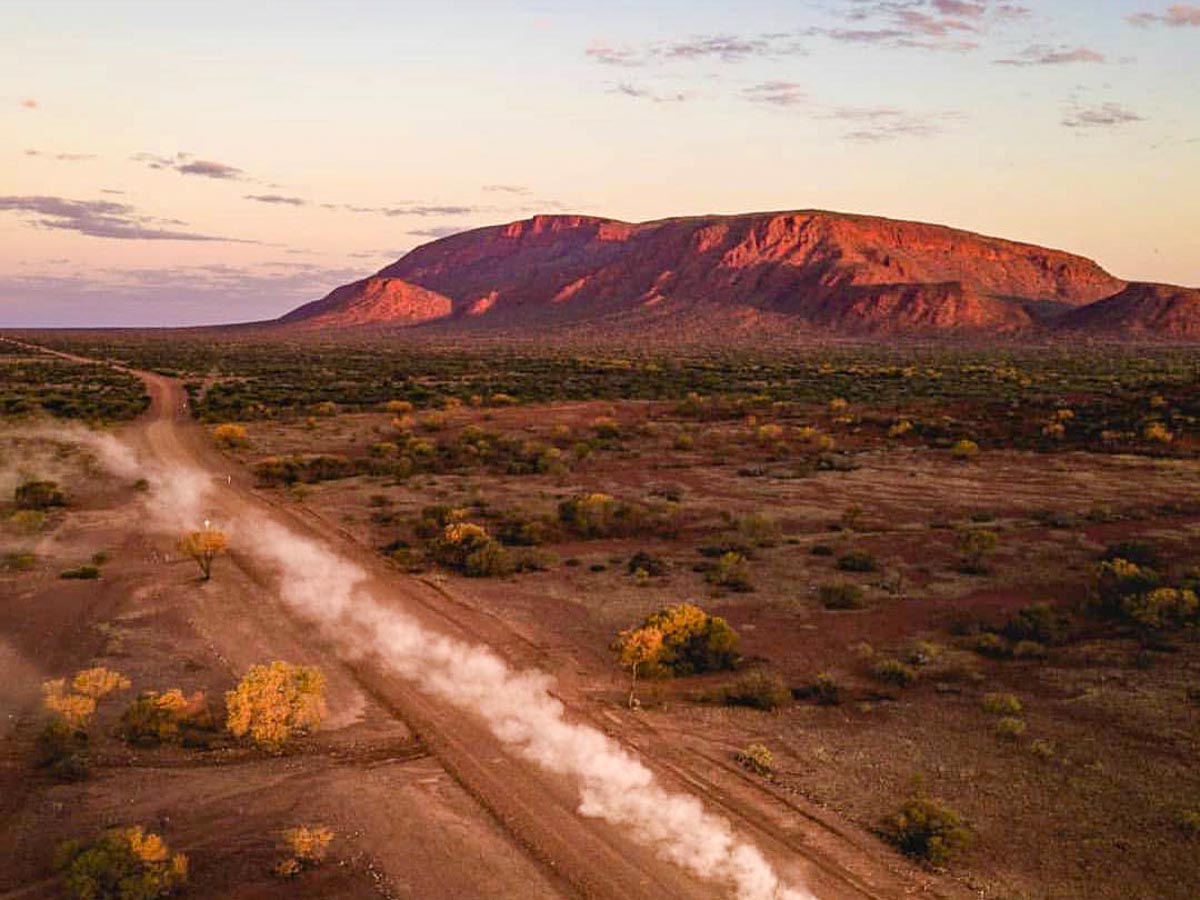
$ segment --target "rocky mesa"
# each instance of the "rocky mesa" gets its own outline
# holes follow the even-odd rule
[[[1015,334],[1064,330],[1184,339],[1200,333],[1194,291],[1123,282],[1088,259],[1068,253],[930,224],[818,211],[675,218],[638,224],[581,215],[551,215],[463,232],[422,245],[369,278],[345,286],[286,315],[279,323],[301,328],[400,327],[437,323],[447,327],[516,328],[592,323],[601,328],[661,328],[683,323],[738,321],[849,335],[970,333]]]

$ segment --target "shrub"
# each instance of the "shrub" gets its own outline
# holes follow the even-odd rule
[[[111,830],[96,840],[86,843],[71,841],[60,846],[56,865],[62,874],[67,892],[80,900],[149,900],[170,895],[187,882],[188,862],[183,854],[173,854],[159,835],[146,831],[140,826]]]
[[[661,634],[661,647],[646,661],[645,672],[664,671],[681,676],[702,672],[726,670],[735,667],[739,657],[737,652],[738,636],[723,618],[712,616],[692,604],[683,603],[665,608],[648,616],[639,628],[620,633],[613,648],[620,654],[645,628]]]
[[[886,658],[875,663],[871,670],[871,674],[880,682],[898,687],[907,687],[916,682],[918,675],[916,669],[895,658]]]
[[[62,571],[59,577],[65,580],[95,580],[101,577],[101,572],[100,568],[91,564],[86,564],[75,568]]]
[[[993,692],[985,695],[982,702],[983,708],[989,714],[1001,716],[1019,716],[1023,711],[1023,705],[1019,698],[1013,694],[998,692]]]
[[[959,813],[938,801],[919,794],[908,799],[895,814],[888,818],[885,823],[886,834],[903,853],[939,866],[944,864],[959,850],[969,845],[971,836]]]
[[[55,718],[45,723],[38,733],[35,740],[34,762],[37,767],[47,769],[53,777],[65,781],[77,781],[87,777],[87,761],[84,754],[87,744],[87,735],[73,727],[63,718]]]
[[[56,714],[71,728],[77,731],[85,731],[99,702],[114,692],[127,689],[131,686],[130,680],[118,672],[98,667],[79,671],[68,685],[67,679],[54,679],[43,682],[43,701],[46,709]]]
[[[235,424],[226,423],[216,426],[213,430],[213,438],[219,446],[231,449],[245,447],[248,443],[248,430],[243,426]]]
[[[15,572],[22,572],[30,570],[35,566],[37,559],[36,555],[32,553],[22,552],[6,552],[0,559],[0,570]]]
[[[437,562],[471,577],[484,577],[508,575],[513,571],[513,563],[504,547],[491,538],[484,527],[470,522],[452,521],[443,527],[440,535],[431,542],[429,548],[430,556]]]
[[[14,491],[14,498],[17,509],[42,511],[56,507],[62,507],[67,505],[67,497],[56,482],[48,480],[35,480],[25,482],[17,486]]]
[[[838,557],[837,568],[842,571],[868,573],[878,571],[878,563],[871,554],[861,551],[854,551]]]
[[[200,569],[203,580],[208,581],[211,577],[211,572],[213,563],[217,557],[225,553],[228,545],[228,540],[225,534],[214,529],[206,528],[204,530],[187,533],[180,539],[179,549],[182,554],[194,560]]]
[[[745,768],[761,776],[769,776],[773,772],[774,762],[773,755],[769,749],[763,745],[755,743],[748,746],[735,754],[735,761]]]
[[[667,563],[661,559],[643,550],[639,550],[629,560],[626,567],[628,574],[633,575],[640,571],[651,577],[660,577],[666,575],[669,570]]]
[[[865,608],[864,593],[863,589],[855,584],[847,582],[821,584],[818,589],[818,598],[826,610],[857,610]]]
[[[950,452],[953,458],[961,461],[965,461],[973,459],[978,456],[980,449],[978,444],[971,440],[964,439],[956,442],[952,447]]]
[[[1011,658],[1013,654],[1010,644],[999,635],[990,632],[978,635],[973,646],[974,651],[983,656],[995,659],[1004,659]]]
[[[994,729],[997,736],[1004,739],[1011,740],[1015,740],[1024,735],[1026,731],[1026,724],[1024,720],[1017,716],[1004,716],[995,723]]]
[[[1013,642],[1033,641],[1041,644],[1054,645],[1062,642],[1065,631],[1065,622],[1052,605],[1043,601],[1025,606],[1012,616],[1002,628],[1003,635]]]
[[[779,675],[757,670],[745,674],[723,689],[723,700],[727,705],[744,706],[766,711],[773,711],[785,706],[791,698],[791,693]]]
[[[1108,545],[1103,553],[1102,560],[1108,560],[1123,559],[1140,567],[1156,569],[1161,565],[1161,558],[1158,549],[1149,541],[1137,539],[1118,542]]]
[[[811,555],[819,557],[832,557],[835,553],[833,548],[824,544],[816,544],[811,547],[810,552]]]
[[[726,552],[717,561],[706,573],[705,578],[709,583],[738,592],[748,592],[753,590],[748,561],[742,554],[735,552]]]
[[[329,847],[335,836],[335,832],[328,827],[303,825],[283,831],[282,836],[283,848],[289,855],[276,866],[275,873],[281,877],[293,877],[304,870],[318,866],[323,862],[328,853]]]
[[[16,531],[26,534],[36,534],[44,529],[47,518],[45,512],[38,510],[18,510],[9,517],[8,524]]]
[[[982,575],[989,573],[984,559],[995,549],[998,542],[998,535],[993,531],[981,529],[972,529],[962,533],[958,542],[958,548],[963,557],[959,569],[963,574]]]
[[[118,735],[127,742],[140,745],[151,746],[180,739],[182,730],[188,726],[203,727],[211,725],[204,694],[200,691],[187,698],[179,689],[172,689],[162,693],[152,692],[144,693],[125,710],[117,731]]]
[[[257,747],[273,751],[281,750],[294,734],[305,733],[317,728],[325,713],[324,695],[324,676],[314,667],[294,665],[281,661],[275,661],[268,665],[253,665],[234,690],[226,693],[227,729],[236,737],[248,736]]]
[[[810,689],[810,695],[818,704],[830,706],[840,704],[841,700],[842,689],[833,675],[827,672],[822,672],[817,675]]]
[[[466,557],[462,570],[467,577],[500,577],[512,574],[515,567],[512,559],[505,548],[497,542],[489,540]]]
[[[738,532],[741,538],[751,545],[759,547],[771,547],[778,543],[781,533],[780,526],[776,520],[762,513],[753,513],[742,518],[738,523]]]

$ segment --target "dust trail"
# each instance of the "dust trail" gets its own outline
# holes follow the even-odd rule
[[[282,600],[305,617],[322,626],[352,654],[372,656],[378,663],[458,707],[481,716],[498,739],[547,770],[574,778],[580,786],[580,813],[626,828],[635,839],[703,879],[729,884],[742,900],[814,900],[810,891],[785,886],[755,846],[738,839],[728,821],[706,811],[698,798],[665,790],[646,766],[594,727],[567,721],[564,706],[550,694],[552,678],[537,671],[515,671],[489,650],[433,633],[402,613],[384,607],[361,586],[367,576],[358,566],[273,522],[241,523],[241,531],[257,535],[252,551],[278,571]]]
[[[573,778],[579,786],[579,814],[602,819],[627,831],[634,839],[702,879],[725,884],[742,900],[817,900],[808,889],[786,886],[757,848],[737,836],[728,820],[708,812],[696,797],[666,790],[647,767],[610,738],[591,726],[567,721],[564,705],[550,694],[552,678],[538,671],[514,671],[492,651],[432,632],[407,615],[384,606],[364,588],[365,571],[312,539],[301,537],[276,522],[256,517],[222,524],[256,538],[245,549],[278,573],[281,598],[289,607],[324,630],[349,658],[369,658],[429,693],[482,718],[496,737],[520,755],[552,772]],[[211,479],[199,470],[180,468],[161,470],[142,469],[151,480],[158,523],[165,528],[196,527],[211,496]],[[120,454],[111,455],[114,465],[123,465]]]

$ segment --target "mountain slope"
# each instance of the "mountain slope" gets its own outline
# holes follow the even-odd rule
[[[420,246],[373,277],[345,287],[284,317],[283,323],[396,327],[438,321],[450,326],[522,328],[587,323],[597,327],[672,328],[672,322],[736,321],[846,333],[1009,333],[1025,331],[1131,287],[1087,259],[1067,253],[939,226],[857,215],[806,211],[670,219],[638,224],[578,215],[550,215],[461,233]]]
[[[1134,337],[1148,335],[1181,340],[1200,339],[1200,290],[1150,283],[1132,283],[1124,290],[1113,296],[1073,311],[1063,317],[1058,326],[1064,330],[1109,336]]]

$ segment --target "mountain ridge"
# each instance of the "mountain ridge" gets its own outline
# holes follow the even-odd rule
[[[576,214],[546,215],[465,231],[421,245],[376,273],[288,313],[277,324],[308,329],[387,328],[436,325],[447,328],[544,328],[592,323],[598,328],[620,323],[671,328],[671,322],[736,319],[746,325],[852,335],[1020,334],[1062,332],[1191,338],[1200,335],[1200,292],[1164,285],[1170,296],[1141,283],[1122,281],[1084,256],[934,224],[817,210],[678,217],[639,223]],[[1091,305],[1125,295],[1108,313],[1081,314]]]

